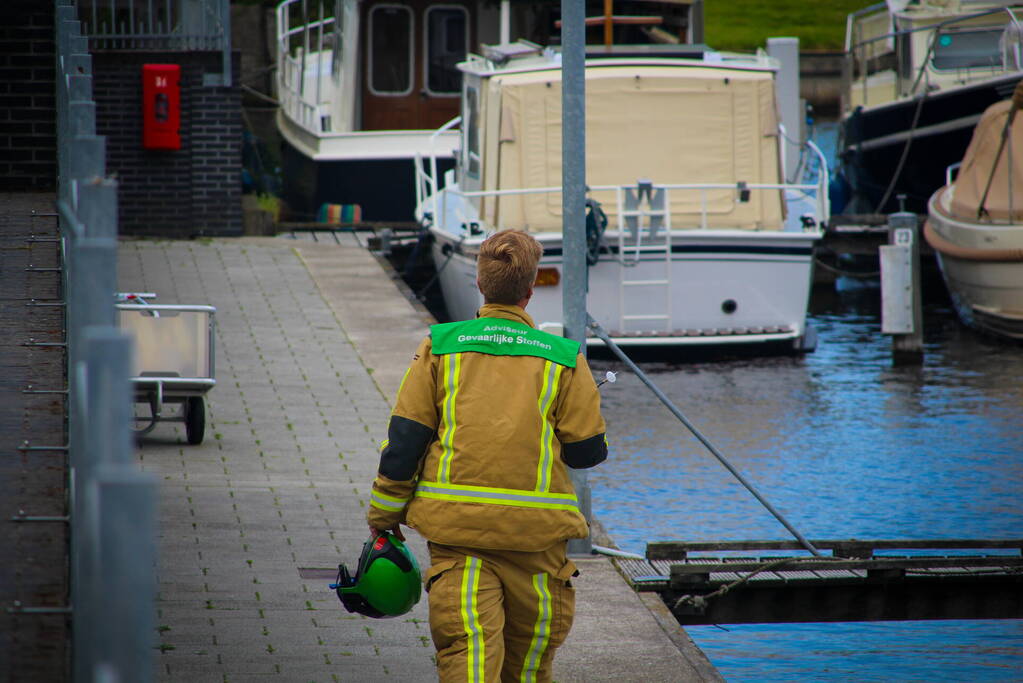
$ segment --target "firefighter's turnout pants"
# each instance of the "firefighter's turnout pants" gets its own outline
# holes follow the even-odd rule
[[[554,651],[565,641],[573,620],[575,595],[570,579],[577,574],[575,566],[566,556],[566,543],[562,542],[544,551],[532,552],[475,549],[430,543],[431,565],[425,579],[429,597],[430,627],[437,653],[440,682],[551,682]]]

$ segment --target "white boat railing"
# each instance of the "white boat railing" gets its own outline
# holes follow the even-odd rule
[[[1004,6],[957,16],[912,29],[872,31],[864,38],[865,30],[873,23],[880,25],[879,18],[887,18],[889,13],[886,3],[880,3],[850,14],[847,18],[845,84],[846,94],[851,94],[854,88],[862,88],[861,105],[879,104],[898,97],[913,96],[931,89],[929,66],[943,29],[965,24],[960,28],[987,29],[994,30],[998,25],[973,25],[969,23],[981,18],[1003,14],[1007,15],[1000,43],[1001,63],[980,66],[960,67],[951,72],[952,79],[957,85],[1018,71],[1023,67],[1023,29],[1018,14],[1021,8]],[[913,73],[906,75],[901,65],[889,65],[881,58],[889,54],[899,59],[896,41],[920,32],[931,32],[925,54]],[[892,97],[876,103],[869,102],[869,76],[889,71],[894,73]]]
[[[807,193],[812,196],[814,209],[813,222],[814,229],[820,229],[830,218],[830,203],[828,195],[829,173],[825,155],[815,143],[808,141],[804,144],[818,160],[818,173],[815,183],[724,183],[668,184],[654,185],[654,189],[663,189],[671,191],[700,191],[700,218],[698,229],[708,230],[708,192],[718,190],[736,190],[737,203],[742,203],[741,196],[744,191],[770,191]],[[434,224],[438,224],[441,216],[447,215],[446,204],[449,196],[457,196],[464,199],[489,198],[536,194],[559,194],[563,190],[561,186],[472,191],[464,191],[457,187],[449,187],[439,190],[436,166],[436,154],[432,155],[429,172],[425,169],[422,157],[417,153],[415,167],[416,204],[419,218],[423,218],[426,213],[430,213]],[[618,197],[623,189],[633,189],[637,185],[587,185],[588,192],[615,192]],[[436,136],[456,124],[456,118],[437,131]],[[687,214],[674,212],[680,218]],[[495,227],[503,230],[503,223]]]
[[[812,223],[804,224],[804,231],[819,231],[827,219],[827,189],[825,172],[817,183],[806,184],[796,183],[772,183],[754,184],[741,183],[663,184],[651,184],[653,190],[689,192],[699,192],[701,207],[698,224],[679,229],[692,229],[709,230],[708,193],[712,191],[735,190],[735,204],[745,203],[749,198],[743,198],[746,192],[763,191],[785,192],[790,191],[812,193],[815,207]],[[446,203],[449,197],[459,197],[464,199],[481,198],[494,198],[521,195],[546,194],[561,194],[562,186],[549,187],[478,191],[463,191],[455,187],[448,187],[430,196],[428,206],[433,216],[434,224],[438,223],[440,216],[446,215]],[[620,216],[624,210],[620,198],[625,190],[635,190],[639,185],[588,185],[588,192],[615,192],[619,198],[617,212]],[[684,217],[695,215],[689,212],[674,211],[672,221],[684,223]],[[495,229],[500,230],[509,227],[499,222]],[[666,195],[665,204],[670,207],[670,197]]]
[[[950,165],[946,168],[946,185],[951,185],[955,176],[956,176],[963,162],[957,162]]]
[[[290,22],[296,8],[300,8],[304,14],[308,10],[306,0],[286,0],[277,6],[277,69],[278,100],[282,109],[289,118],[311,133],[318,135],[325,132],[323,118],[320,114],[321,98],[324,88],[322,82],[332,71],[324,68],[325,44],[333,45],[328,28],[336,22],[333,16],[324,16],[324,2],[318,2],[319,18],[311,21],[307,15],[302,16],[306,23],[293,27]],[[307,82],[307,60],[311,57],[317,59],[315,81],[310,88]],[[324,40],[326,31],[328,40]]]
[[[437,153],[436,148],[438,139],[440,135],[460,125],[461,117],[457,116],[444,124],[430,135],[429,144],[431,152],[429,156],[429,172],[423,171],[423,157],[418,151],[415,155],[415,206],[420,207],[427,197],[436,197],[438,189]]]

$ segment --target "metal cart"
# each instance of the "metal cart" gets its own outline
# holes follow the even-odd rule
[[[135,355],[131,378],[135,402],[149,405],[149,416],[136,416],[136,423],[146,423],[143,427],[135,429],[136,436],[146,435],[154,429],[158,422],[184,422],[188,444],[200,444],[204,438],[206,415],[204,396],[215,384],[214,323],[215,307],[204,305],[174,305],[150,304],[145,300],[156,296],[151,293],[123,293],[116,296],[120,328],[130,334],[135,340]],[[180,404],[181,409],[169,417],[164,409],[167,404]]]

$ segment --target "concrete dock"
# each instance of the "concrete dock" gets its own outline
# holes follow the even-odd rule
[[[119,258],[119,289],[158,293],[157,303],[210,304],[217,307],[216,386],[208,395],[206,441],[194,447],[187,444],[182,423],[160,425],[140,443],[137,456],[142,468],[160,479],[156,681],[320,681],[436,680],[425,599],[406,617],[378,621],[346,613],[324,579],[301,579],[299,568],[336,569],[338,562],[354,562],[366,537],[365,508],[394,394],[413,352],[433,319],[402,294],[399,281],[369,252],[357,243],[327,244],[276,237],[229,240],[122,242]],[[634,594],[607,559],[595,556],[578,560],[577,617],[571,634],[555,661],[555,681],[694,681],[723,680],[655,596]],[[427,565],[426,543],[412,531],[408,538],[422,566]]]

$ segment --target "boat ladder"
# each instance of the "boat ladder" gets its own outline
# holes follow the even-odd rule
[[[671,220],[667,189],[654,187],[650,181],[639,180],[636,187],[618,187],[619,226],[617,231],[620,263],[620,331],[625,332],[671,332]]]

